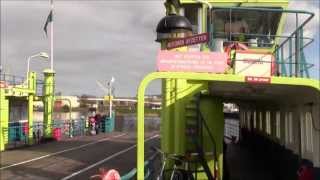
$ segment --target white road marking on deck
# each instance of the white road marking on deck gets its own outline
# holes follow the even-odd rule
[[[111,139],[113,138],[117,138],[126,135],[126,133],[124,133],[119,135],[106,138],[101,139],[97,141],[92,142],[75,147],[63,150],[53,153],[52,153],[42,156],[28,160],[17,163],[10,165],[2,167],[0,167],[0,170],[3,170],[12,167],[17,166],[23,164],[24,164],[35,161],[49,157],[64,153],[65,152],[66,152],[79,149],[84,147],[99,143],[100,142],[106,141]]]
[[[118,152],[111,155],[106,158],[95,163],[82,169],[67,176],[61,179],[62,180],[67,180],[86,171],[107,161],[118,156],[131,150],[135,148],[138,145],[134,145],[130,146],[130,147]],[[155,135],[145,140],[145,142],[149,141],[155,138],[159,137],[159,135]]]

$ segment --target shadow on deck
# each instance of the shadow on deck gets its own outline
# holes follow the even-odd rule
[[[227,175],[225,176],[224,180],[290,180],[299,180],[297,173],[301,161],[298,156],[294,154],[290,151],[275,146],[271,147],[267,147],[267,144],[249,144],[245,142],[241,142],[237,144],[227,143],[226,153],[225,168],[224,166]],[[320,179],[320,168],[315,166],[314,171],[314,180]]]
[[[227,179],[226,177],[226,180],[258,180],[256,179],[263,180],[271,180],[275,179],[273,176],[273,174],[268,166],[263,160],[263,158],[261,158],[257,157],[251,153],[250,149],[247,148],[238,144],[227,144],[226,156],[226,161],[227,165],[226,166],[229,172],[229,178]]]

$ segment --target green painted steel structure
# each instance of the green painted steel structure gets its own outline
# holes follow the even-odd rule
[[[33,144],[34,136],[33,138],[34,133],[33,116],[33,111],[34,101],[43,100],[44,104],[45,113],[44,111],[45,132],[47,137],[51,137],[52,133],[51,134],[52,129],[51,125],[54,95],[54,72],[45,69],[44,73],[43,96],[37,94],[38,86],[42,85],[37,83],[37,76],[35,72],[29,72],[28,76],[26,81],[20,84],[11,84],[4,79],[3,83],[7,83],[6,86],[0,88],[0,151],[5,150],[9,142],[8,135],[9,135],[10,107],[9,108],[10,101],[17,99],[27,102],[27,107],[28,129],[27,140],[28,144]]]
[[[144,97],[146,88],[152,80],[162,79],[162,93],[163,99],[162,103],[161,126],[161,147],[164,152],[170,154],[179,154],[184,155],[192,145],[185,133],[189,120],[188,116],[195,119],[195,114],[192,112],[195,95],[201,92],[211,95],[200,100],[200,110],[204,120],[208,123],[210,133],[215,137],[218,164],[219,168],[218,179],[222,179],[223,172],[222,165],[223,154],[222,152],[224,121],[222,106],[223,100],[230,99],[237,100],[239,103],[252,100],[241,95],[241,91],[251,85],[246,82],[245,77],[235,74],[186,73],[180,72],[155,72],[148,75],[142,80],[138,89],[137,128],[137,179],[144,179],[145,170],[144,163]],[[277,103],[281,104],[280,99],[274,99],[278,96],[288,96],[287,90],[311,92],[310,99],[315,96],[320,96],[320,84],[319,80],[309,79],[307,62],[306,62],[302,51],[300,63],[295,65],[304,68],[298,75],[294,72],[292,57],[284,57],[283,53],[284,49],[284,43],[289,44],[289,54],[296,47],[303,50],[308,44],[302,45],[303,41],[303,27],[315,14],[303,11],[293,11],[287,10],[288,4],[288,0],[200,0],[202,1],[189,0],[171,1],[165,1],[166,14],[179,13],[181,7],[192,4],[200,7],[199,11],[202,29],[199,33],[206,32],[207,29],[212,33],[210,28],[207,28],[208,22],[207,16],[208,10],[208,4],[217,9],[226,9],[230,11],[242,9],[243,10],[256,10],[274,11],[283,13],[279,21],[275,36],[275,43],[272,47],[260,49],[254,49],[257,51],[270,52],[276,55],[276,59],[281,70],[279,75],[270,77],[271,81],[269,85],[263,86],[266,90],[272,92],[270,96],[257,94],[257,100],[261,100],[262,106],[266,99],[278,101]],[[283,31],[286,13],[300,13],[309,15],[309,18],[289,37],[287,41],[280,43],[281,35]],[[205,150],[212,149],[213,145],[210,140],[209,133],[203,130],[204,135],[203,142]],[[206,160],[211,168],[215,166],[214,158],[206,156]],[[201,51],[210,51],[211,43],[201,45]],[[228,97],[225,89],[223,88],[230,86],[235,92],[228,92],[235,96]],[[293,44],[292,37],[296,35],[300,37],[300,44]],[[161,48],[165,50],[167,41],[161,41]],[[215,95],[216,91],[209,92],[216,87],[223,89]],[[187,51],[185,47],[174,49],[174,51]],[[204,173],[200,173],[198,177],[206,178]],[[276,93],[272,91],[279,89],[284,89]],[[271,9],[272,7],[280,8],[282,9]],[[290,61],[285,65],[284,61]],[[304,73],[307,78],[303,78]],[[280,44],[280,47],[274,46]],[[292,76],[298,76],[293,79]],[[261,111],[265,112],[262,107]]]
[[[137,118],[138,122],[137,131],[138,138],[137,139],[138,148],[137,153],[137,159],[138,179],[141,178],[143,179],[144,166],[142,166],[144,163],[144,101],[145,91],[147,87],[153,80],[160,79],[172,79],[170,80],[178,79],[182,79],[188,81],[203,83],[215,82],[236,83],[246,85],[245,77],[231,74],[220,74],[198,73],[193,73],[171,72],[155,72],[148,75],[142,80],[138,89],[138,101]],[[277,77],[276,77],[272,77],[271,84],[277,86],[300,87],[308,89],[311,88],[316,93],[320,96],[320,87],[319,80],[308,79],[304,78]],[[163,146],[168,148],[168,147],[172,146],[172,135],[170,138],[170,132],[165,132],[161,131],[162,140],[162,144],[167,144]],[[169,119],[165,119],[161,126],[169,126],[166,121]],[[163,108],[169,104],[174,104],[174,102],[170,102],[172,103],[163,104]],[[221,132],[216,134],[217,136],[221,136]],[[205,115],[210,117],[210,114],[206,114]],[[167,118],[167,112],[165,115]],[[175,133],[180,134],[176,131]],[[166,134],[169,133],[169,135]]]
[[[53,112],[54,98],[54,90],[55,84],[54,77],[55,73],[53,70],[47,69],[45,70],[44,71],[44,83],[43,94],[44,112],[44,133],[45,137],[52,137],[52,128],[51,128]]]
[[[0,91],[0,127],[0,151],[3,151],[5,148],[5,144],[9,143],[8,142],[8,130],[9,108],[9,101],[7,97],[3,95],[5,94],[5,88],[1,88]]]
[[[28,75],[28,87],[33,90],[33,92],[28,94],[28,123],[29,129],[28,138],[28,142],[29,144],[33,144],[34,143],[33,140],[34,139],[33,136],[33,104],[36,92],[37,85],[36,82],[36,73],[34,72],[30,72]]]
[[[101,123],[102,123],[101,126],[102,132],[109,133],[114,131],[115,125],[115,112],[112,112],[112,116],[111,118],[109,117],[105,117],[105,119],[103,119]]]

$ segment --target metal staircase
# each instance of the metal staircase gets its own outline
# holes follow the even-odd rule
[[[214,176],[206,160],[206,155],[213,155],[214,161],[215,161],[214,170],[216,170],[216,164],[217,160],[216,156],[215,143],[214,139],[200,111],[200,107],[201,93],[192,98],[186,107],[185,115],[186,119],[186,134],[187,144],[192,144],[188,147],[187,152],[192,158],[196,168],[194,170],[195,175],[195,179],[197,179],[197,173],[201,172],[205,172],[206,175],[209,180],[215,180]],[[214,146],[212,151],[206,153],[203,148],[203,133],[204,127],[206,131],[207,131]],[[202,170],[197,169],[198,164],[202,165]]]

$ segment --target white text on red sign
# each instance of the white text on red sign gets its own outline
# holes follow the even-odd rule
[[[256,83],[267,84],[271,83],[271,78],[269,77],[258,77],[250,76],[246,76],[245,79],[246,82],[251,83]]]
[[[208,33],[202,33],[204,34],[199,34],[194,36],[178,39],[168,42],[167,47],[167,49],[171,49],[180,47],[192,45],[201,43],[205,43],[209,41]]]

